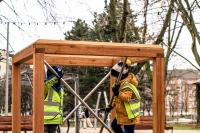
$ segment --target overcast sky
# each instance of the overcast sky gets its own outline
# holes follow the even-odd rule
[[[55,14],[60,14],[58,15],[60,16],[56,15],[56,19],[59,23],[59,27],[57,24],[51,23],[44,23],[47,22],[44,17],[44,13],[42,12],[40,7],[38,6],[36,2],[29,1],[28,0],[26,4],[27,10],[23,5],[23,0],[19,1],[13,1],[17,3],[13,3],[15,6],[15,10],[20,14],[23,21],[18,18],[14,17],[17,16],[9,9],[7,5],[3,2],[0,3],[0,10],[1,14],[6,14],[6,17],[10,18],[11,21],[16,23],[20,22],[20,29],[18,28],[12,23],[9,24],[9,41],[12,47],[8,49],[12,50],[12,48],[15,52],[15,53],[22,49],[26,46],[30,44],[38,39],[64,39],[64,37],[63,33],[67,31],[68,30],[70,30],[73,25],[73,21],[75,21],[79,18],[86,21],[87,23],[91,23],[93,19],[91,12],[92,11],[102,12],[104,3],[100,0],[101,1],[88,0],[84,0],[84,2],[81,2],[81,0],[67,0],[67,2],[64,1],[66,0],[59,1],[54,10]],[[2,34],[6,37],[4,38],[0,36],[0,49],[6,49],[7,27],[7,23],[5,23],[6,21],[2,23],[0,23],[1,34]],[[51,20],[50,20],[50,22],[56,22]],[[37,5],[35,6],[30,6],[32,5]]]
[[[11,47],[9,47],[9,51],[14,51],[13,53],[17,52],[29,45],[38,39],[54,39],[63,40],[64,38],[63,33],[71,29],[73,25],[73,21],[75,21],[79,18],[86,21],[87,23],[91,24],[93,17],[91,12],[95,11],[99,13],[103,12],[104,8],[104,0],[63,0],[55,4],[55,9],[53,9],[56,15],[56,19],[59,23],[59,25],[52,23],[44,23],[46,22],[44,14],[38,4],[34,1],[26,1],[26,6],[24,6],[24,0],[17,0],[13,3],[15,9],[20,15],[21,20],[17,18],[4,2],[0,2],[0,12],[6,16],[6,17],[10,18],[11,22],[20,23],[20,28],[18,28],[12,23],[9,24],[9,40]],[[194,58],[190,49],[191,45],[191,40],[186,38],[191,35],[189,34],[182,34],[182,45],[184,42],[184,47],[179,48],[178,52],[184,55],[197,66],[194,60]],[[3,38],[0,34],[0,49],[6,49],[6,41],[8,29],[7,31],[7,25],[6,21],[2,22],[0,20],[0,24],[1,34],[5,36]],[[170,62],[170,67],[172,67],[172,64],[176,64],[178,68],[194,68],[188,63],[186,63],[182,58],[178,58]],[[198,48],[200,52],[200,48],[198,47]]]

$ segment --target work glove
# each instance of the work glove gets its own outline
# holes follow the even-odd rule
[[[57,75],[53,75],[49,77],[48,80],[49,80],[54,77],[57,77],[59,83],[61,78],[62,77],[55,76]]]
[[[61,78],[54,75],[51,75],[46,81],[45,79],[45,83],[47,80],[50,80],[55,77],[57,78],[58,82],[53,85],[55,88],[59,87],[60,85],[60,80]]]
[[[105,108],[101,108],[100,111],[110,112],[113,108],[111,105],[106,105]]]
[[[113,85],[112,90],[115,96],[118,96],[119,94],[120,83],[119,85],[114,84],[114,87]]]

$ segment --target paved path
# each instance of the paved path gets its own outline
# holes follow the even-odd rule
[[[101,128],[95,128],[97,129],[92,128],[89,128],[85,129],[80,129],[80,132],[78,133],[99,133],[100,129]],[[195,130],[197,131],[191,130],[173,130],[173,133],[200,133],[200,131],[199,131]],[[153,133],[153,131],[151,130],[136,130],[135,133]],[[70,127],[69,133],[76,133],[75,130],[75,129],[73,126],[71,129]],[[63,127],[61,128],[62,132],[62,133],[66,133],[66,131],[67,129]],[[105,128],[102,133],[109,133]],[[171,130],[167,130],[169,131],[165,131],[165,133],[172,133]],[[33,133],[30,131],[28,132],[26,133]],[[7,133],[11,133],[13,132],[9,132]],[[25,132],[20,132],[23,133]]]
[[[94,128],[89,128],[85,129],[80,129],[80,133],[99,133],[100,129],[101,128],[92,129]],[[173,133],[200,133],[200,131],[199,131],[195,130],[197,131],[189,130],[174,130]],[[151,130],[136,130],[135,133],[153,133],[153,131]],[[75,130],[75,128],[70,128],[69,133],[76,133]],[[66,128],[62,128],[62,133],[66,133]],[[104,128],[103,133],[110,133],[105,129]],[[165,133],[172,133],[171,130],[167,130],[169,131],[165,131]]]

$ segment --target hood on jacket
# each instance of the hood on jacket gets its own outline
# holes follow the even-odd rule
[[[129,73],[127,77],[124,79],[120,81],[120,83],[124,82],[128,82],[132,84],[136,87],[138,86],[138,82],[134,74],[133,73]]]

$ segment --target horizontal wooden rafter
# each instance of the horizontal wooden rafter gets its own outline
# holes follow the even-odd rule
[[[92,60],[94,65],[95,64],[94,60],[98,64],[97,60],[102,61],[104,55],[106,57],[104,58],[112,57],[110,58],[117,57],[136,57],[136,61],[134,62],[142,62],[138,60],[140,56],[141,60],[155,57],[160,56],[164,56],[164,51],[162,47],[158,45],[141,44],[121,43],[100,42],[78,41],[55,40],[37,40],[36,42],[19,52],[14,55],[13,59],[13,63],[22,63],[31,59],[34,52],[37,53],[42,52],[45,54],[51,54],[54,56],[45,56],[45,58],[51,62],[51,61],[55,61],[55,65],[56,64],[60,63],[60,61],[64,61],[66,63],[64,64],[69,63],[69,65],[73,65],[74,61],[73,63],[71,59],[70,60],[66,60],[66,58],[61,56],[62,55],[76,55],[76,58],[86,58],[80,56],[89,56],[88,61]],[[103,56],[100,58],[96,58],[95,60],[90,58],[90,56]],[[89,65],[84,63],[87,62],[82,60],[82,65]],[[54,55],[60,55],[59,60],[57,56]],[[79,64],[81,64],[81,61],[80,62]],[[66,62],[69,61],[71,62]]]
[[[52,65],[56,65],[71,66],[91,66],[108,67],[113,66],[113,64],[114,64],[120,60],[124,60],[123,59],[122,57],[118,57],[102,56],[88,56],[70,55],[61,55],[45,54],[45,57],[44,57],[47,62]],[[133,57],[128,58],[130,59],[132,63],[137,63],[147,61],[152,59],[150,58],[145,58]],[[30,60],[24,63],[25,64],[33,64],[33,62],[34,61]]]
[[[33,58],[33,54],[35,53],[35,49],[34,45],[30,45],[28,46],[20,51],[21,52],[16,53],[12,58],[12,62],[15,63],[19,63],[20,64]]]

